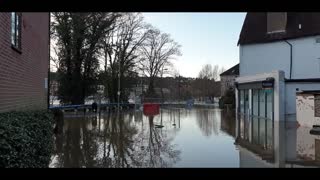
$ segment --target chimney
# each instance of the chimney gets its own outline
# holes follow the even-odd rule
[[[285,32],[287,23],[287,13],[285,12],[268,12],[267,15],[267,33],[272,33]]]

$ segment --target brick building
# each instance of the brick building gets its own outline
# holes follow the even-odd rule
[[[47,108],[47,90],[49,55],[49,33],[50,13],[0,13],[0,112],[18,110],[24,110],[43,109]]]

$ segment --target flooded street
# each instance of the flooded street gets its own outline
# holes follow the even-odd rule
[[[160,114],[154,116],[145,116],[142,111],[128,110],[118,113],[105,111],[97,114],[92,112],[65,112],[63,120],[58,126],[55,137],[55,148],[49,167],[57,168],[62,167],[305,167],[319,167],[320,147],[320,135],[310,135],[309,128],[287,124],[269,126],[273,128],[261,128],[261,123],[258,132],[252,124],[259,121],[253,119],[243,125],[240,120],[240,131],[236,139],[236,118],[233,112],[227,113],[219,109],[195,108],[190,109],[180,108],[161,108]]]
[[[131,111],[121,112],[118,116],[116,112],[96,114],[90,112],[86,114],[73,112],[64,114],[64,121],[57,133],[55,137],[55,152],[52,156],[52,161],[49,167],[239,167],[239,153],[234,144],[235,123],[234,117],[226,115],[219,109],[204,109],[162,108],[159,115],[152,117],[147,117],[140,111]]]

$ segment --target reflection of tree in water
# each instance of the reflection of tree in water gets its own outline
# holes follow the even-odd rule
[[[217,118],[215,112],[212,111],[207,109],[200,109],[196,111],[196,115],[197,123],[199,127],[200,128],[202,133],[206,136],[211,136],[213,132],[216,135],[220,134],[219,133],[219,127]]]
[[[86,117],[81,118],[69,118],[64,122],[65,131],[60,133],[56,135],[56,151],[58,155],[58,160],[55,166],[58,167],[94,167],[95,163],[95,156],[98,147],[95,132],[89,129],[88,123],[89,121],[85,118],[95,118],[93,117]]]
[[[160,129],[155,128],[152,117],[149,121],[147,125],[144,125],[142,113],[136,112],[135,113],[133,122],[133,113],[126,114],[120,113],[109,113],[101,119],[90,116],[65,120],[64,126],[65,130],[64,134],[56,135],[56,146],[58,157],[57,162],[53,167],[138,167],[142,166],[151,167],[167,167],[173,164],[178,158],[179,152],[173,149],[173,146],[170,144],[171,140],[166,133],[162,133]]]
[[[130,119],[123,116],[125,115],[121,113],[117,114],[113,114],[109,113],[105,122],[105,128],[103,132],[102,142],[103,144],[103,154],[99,162],[99,166],[106,167],[131,167],[131,164],[135,161],[132,157],[134,152],[133,147],[133,135],[137,133],[137,129],[128,121]]]
[[[224,109],[222,112],[221,110],[221,130],[222,130],[228,134],[234,137],[235,137],[235,131],[236,129],[235,124],[236,126],[235,112],[233,111],[226,112]]]
[[[148,117],[148,122],[147,127],[143,127],[143,123],[139,133],[136,137],[136,142],[137,142],[135,158],[136,158],[136,166],[141,167],[170,167],[176,163],[179,159],[180,151],[173,149],[176,147],[170,142],[173,140],[173,136],[171,136],[167,130],[160,128],[156,128],[154,122],[154,116]],[[170,127],[169,121],[163,121],[164,128],[166,127]]]

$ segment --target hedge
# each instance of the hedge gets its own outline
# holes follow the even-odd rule
[[[0,167],[9,168],[17,168],[15,167],[24,168],[30,167],[33,168],[41,168],[48,167],[50,161],[50,157],[53,150],[53,115],[45,110],[40,111],[12,112],[0,113]]]

